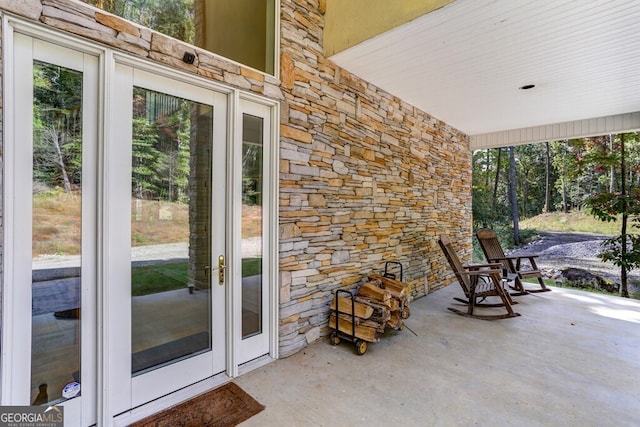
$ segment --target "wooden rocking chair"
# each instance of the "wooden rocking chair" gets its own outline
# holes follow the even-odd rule
[[[501,275],[500,264],[462,265],[448,237],[442,234],[438,242],[467,299],[455,298],[453,299],[467,305],[467,311],[465,312],[452,307],[447,307],[450,311],[463,316],[487,320],[501,319],[520,316],[520,314],[513,311],[511,305],[515,303],[501,285]],[[504,307],[508,313],[490,315],[474,313],[474,307]],[[487,303],[483,302],[487,297],[499,296],[501,303]]]
[[[537,266],[535,259],[537,255],[516,256],[510,257],[506,256],[498,240],[497,235],[493,230],[487,229],[482,229],[475,233],[488,263],[500,263],[502,269],[514,278],[514,288],[517,292],[511,295],[524,295],[531,293],[551,291],[545,284],[541,272]],[[528,289],[524,287],[523,280],[529,278],[536,278],[540,286],[540,289]],[[521,260],[527,260],[529,265],[527,267]]]

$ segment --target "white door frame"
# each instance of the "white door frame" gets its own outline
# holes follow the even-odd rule
[[[278,299],[277,286],[273,286],[277,281],[277,233],[272,234],[278,227],[272,223],[277,220],[277,182],[268,177],[276,176],[278,156],[273,117],[274,109],[260,99],[244,95],[239,96],[236,112],[235,134],[232,155],[234,165],[232,199],[231,203],[234,235],[241,236],[242,200],[242,173],[243,115],[247,114],[264,119],[263,126],[263,158],[262,162],[264,181],[261,190],[262,195],[263,230],[261,251],[263,260],[261,315],[262,333],[242,340],[242,286],[241,249],[238,243],[234,248],[234,275],[233,328],[232,335],[234,342],[235,362],[232,367],[235,377],[239,372],[240,366],[257,358],[267,355],[271,358],[277,358],[277,342],[273,343],[273,327],[278,325],[278,319],[275,317]],[[234,239],[236,244],[240,239]]]
[[[30,405],[31,341],[32,327],[31,301],[32,297],[32,217],[33,123],[33,60],[38,60],[82,72],[83,77],[82,110],[83,126],[82,209],[81,304],[81,347],[80,362],[82,367],[81,396],[63,402],[69,425],[85,425],[96,423],[96,379],[97,363],[95,351],[96,341],[97,257],[97,217],[96,213],[98,148],[99,66],[101,59],[100,53],[74,50],[33,37],[7,30],[4,38],[7,48],[4,52],[5,106],[4,126],[5,136],[5,156],[3,209],[4,215],[3,292],[2,375],[1,405]],[[5,29],[11,24],[4,20]]]
[[[31,246],[19,242],[25,230],[13,227],[14,221],[29,207],[12,203],[23,190],[13,187],[14,174],[21,166],[14,161],[24,147],[12,142],[32,133],[31,122],[25,128],[18,125],[17,111],[27,103],[31,106],[32,98],[23,93],[17,95],[12,84],[22,73],[24,78],[32,79],[32,74],[25,73],[14,52],[15,37],[20,34],[47,41],[95,58],[99,72],[91,85],[97,92],[96,119],[92,124],[95,128],[96,162],[96,216],[95,273],[96,281],[92,296],[97,322],[90,327],[83,326],[83,331],[94,338],[83,338],[83,344],[94,343],[91,347],[96,350],[93,365],[83,364],[83,383],[88,368],[95,372],[95,390],[91,404],[94,408],[94,422],[106,425],[113,422],[119,424],[142,417],[208,389],[278,357],[278,214],[279,110],[277,101],[237,90],[201,77],[130,56],[62,32],[12,16],[3,15],[3,75],[5,105],[3,109],[4,171],[3,206],[4,223],[2,301],[2,336],[0,404],[28,404],[28,395],[19,384],[23,375],[29,375],[29,365],[25,369],[24,354],[30,354],[30,342],[25,343],[22,333],[25,324],[19,326],[20,310],[31,304],[30,288],[27,294],[10,285],[19,280],[31,280],[18,266],[20,257],[31,257]],[[231,153],[235,141],[241,141],[241,102],[248,101],[268,107],[270,111],[269,150],[265,152],[272,174],[266,177],[270,200],[264,225],[264,254],[271,257],[266,278],[268,282],[268,353],[260,360],[241,365],[239,340],[234,337],[237,296],[226,286],[227,319],[235,319],[227,323],[226,340],[226,371],[222,374],[183,389],[114,418],[120,411],[116,410],[119,383],[115,365],[110,355],[114,355],[114,338],[118,333],[117,323],[118,311],[108,285],[117,279],[110,267],[113,247],[109,239],[117,225],[110,221],[107,210],[112,204],[109,186],[103,178],[113,179],[114,163],[105,153],[106,141],[113,140],[117,127],[109,126],[105,114],[113,109],[115,96],[121,96],[114,92],[116,63],[130,65],[138,69],[170,77],[174,81],[191,84],[222,93],[228,97],[228,128],[229,132],[227,153]],[[233,254],[239,247],[233,242],[240,237],[232,215],[228,215],[227,230],[233,230],[234,236],[227,239],[226,254]],[[227,198],[228,213],[234,213],[234,202],[231,198],[233,185],[228,181]],[[241,274],[231,264],[227,275],[237,277]],[[83,387],[82,397],[89,402],[89,392]]]

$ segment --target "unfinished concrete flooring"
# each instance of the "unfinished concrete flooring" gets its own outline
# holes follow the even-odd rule
[[[514,309],[523,316],[503,320],[485,321],[457,316],[446,309],[461,292],[455,284],[411,303],[411,316],[406,323],[410,329],[388,332],[362,356],[356,356],[352,343],[344,343],[334,346],[323,340],[288,358],[279,360],[236,379],[241,387],[266,406],[266,410],[246,421],[243,426],[629,426],[640,426],[640,301],[557,288],[548,293],[518,297]]]

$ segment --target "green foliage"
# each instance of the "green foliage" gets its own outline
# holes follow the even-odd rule
[[[588,198],[586,203],[589,208],[589,212],[600,220],[608,222],[617,221],[622,214],[634,216],[640,215],[640,189],[636,189],[630,194],[626,194],[606,192],[598,193],[594,194]]]
[[[590,142],[592,148],[584,162],[588,167],[604,169],[608,167],[611,172],[611,179],[617,178],[612,174],[617,170],[619,186],[619,191],[613,191],[614,182],[611,183],[609,191],[596,192],[589,197],[586,202],[594,216],[602,221],[611,222],[621,218],[621,228],[617,235],[603,242],[603,249],[597,256],[604,261],[610,261],[621,268],[621,295],[628,297],[627,280],[627,271],[640,267],[640,236],[628,232],[628,229],[638,224],[637,219],[640,214],[640,190],[638,186],[637,174],[628,162],[627,154],[627,147],[631,147],[629,151],[632,156],[640,141],[640,134],[636,133],[620,134],[615,140],[610,139],[608,147],[596,140]],[[636,219],[630,225],[629,218]]]
[[[34,83],[34,93],[33,112],[34,116],[33,169],[34,181],[42,184],[45,188],[57,186],[63,188],[68,192],[81,185],[82,171],[82,118],[81,113],[82,73],[54,65],[35,61],[33,75]]]
[[[263,172],[262,168],[263,156],[263,149],[261,145],[253,143],[243,142],[242,170],[242,200],[244,204],[251,205],[262,205],[262,194]]]
[[[529,144],[515,147],[516,165],[516,178],[518,198],[519,214],[520,218],[525,218],[536,215],[543,211],[545,200],[545,144]]]
[[[194,45],[195,39],[194,10],[194,0],[82,0],[87,3],[119,16],[177,39]]]
[[[156,175],[159,168],[160,158],[161,154],[156,147],[158,143],[157,127],[153,123],[149,123],[144,117],[136,117],[133,119],[132,134],[132,184],[133,194],[139,198],[145,198],[145,194],[151,192],[156,194],[159,190],[159,183]]]
[[[160,199],[173,202],[186,202],[188,198],[188,187],[190,172],[190,158],[192,127],[193,102],[140,88],[134,88],[134,105],[132,155],[132,192],[137,197],[151,200]]]
[[[606,240],[602,244],[603,249],[597,256],[604,262],[611,262],[615,265],[623,268],[627,271],[640,268],[640,235],[626,234],[628,235],[618,235]],[[623,244],[627,244],[627,251],[623,253],[622,248]]]

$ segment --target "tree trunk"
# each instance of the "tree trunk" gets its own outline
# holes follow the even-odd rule
[[[615,189],[615,167],[612,165],[610,168],[610,174],[609,193],[613,193]],[[610,152],[613,152],[614,146],[614,135],[610,133],[609,138],[609,146]]]
[[[622,236],[621,245],[621,259],[626,261],[627,247],[627,236],[628,210],[628,202],[625,197],[626,195],[626,176],[625,141],[624,134],[620,134],[621,142],[620,154],[621,160],[621,180],[620,184],[621,188],[621,195],[624,201],[624,207],[622,213],[621,238]],[[620,295],[623,297],[629,298],[628,287],[627,267],[623,261],[621,268],[621,280]]]
[[[568,142],[568,140],[565,140],[565,146],[563,147],[562,158],[562,179],[561,177],[562,194],[563,212],[566,213],[568,212],[567,194],[566,183],[566,153]]]
[[[501,152],[502,154],[501,148],[498,148],[498,153],[496,165],[496,170],[494,182],[493,197],[493,205],[495,209],[495,207],[497,203],[497,193],[498,189],[499,177],[501,166]]]
[[[71,193],[71,183],[69,179],[64,161],[64,157],[61,150],[61,145],[59,133],[55,129],[51,129],[50,132],[51,141],[55,147],[57,159],[55,160],[60,168],[63,179],[64,187],[66,193]]]
[[[487,149],[486,152],[486,159],[485,188],[487,188],[488,189],[490,181],[490,173],[491,167],[490,169],[491,159],[491,149]]]
[[[513,231],[514,243],[516,246],[520,244],[519,229],[519,225],[518,204],[517,199],[516,176],[515,153],[515,149],[512,145],[509,148],[510,163],[509,174],[509,189],[510,197],[509,197],[511,208],[513,224]]]
[[[543,213],[547,213],[550,212],[550,201],[551,197],[550,180],[550,170],[551,166],[550,153],[550,145],[548,141],[545,144],[545,201],[543,209]]]

